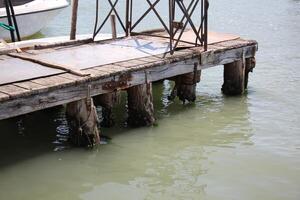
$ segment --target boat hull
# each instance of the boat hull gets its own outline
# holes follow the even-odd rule
[[[69,4],[67,0],[14,0],[14,9],[20,34],[22,38],[30,36],[38,32],[50,22],[62,9],[66,8]],[[0,22],[8,24],[6,9],[3,6],[0,10]],[[10,39],[10,32],[4,29],[0,28],[0,38],[5,39]]]
[[[19,29],[20,34],[22,38],[31,36],[32,35],[38,32],[50,22],[63,8],[56,8],[58,9],[54,9],[45,11],[30,13],[29,13],[18,15],[16,17]],[[6,39],[10,39],[10,32],[3,29],[3,30],[0,31],[0,38]],[[1,19],[0,17],[0,22],[6,23],[7,25],[7,19],[6,17],[2,17]]]

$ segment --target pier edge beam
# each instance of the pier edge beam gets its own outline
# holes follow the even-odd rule
[[[177,96],[184,104],[186,101],[193,102],[196,100],[196,90],[197,82],[198,84],[201,80],[201,72],[203,71],[199,70],[197,72],[197,64],[195,64],[194,68],[195,66],[194,72],[189,73],[178,76],[177,76],[172,80],[175,80],[175,85],[169,97],[167,98],[170,100],[174,100]]]
[[[249,73],[252,72],[253,72],[253,70],[256,66],[256,61],[255,57],[250,57],[252,58],[246,58],[246,62],[245,77],[245,81],[244,86],[246,90],[248,86]]]
[[[83,147],[92,147],[96,144],[100,144],[100,135],[99,137],[100,132],[98,128],[98,122],[99,124],[97,113],[92,98],[87,98],[79,101],[68,103],[66,109],[66,116],[68,123],[70,134],[70,142],[76,146]]]
[[[224,65],[224,82],[222,86],[222,92],[226,95],[239,95],[244,93],[245,89],[245,66],[243,62],[243,60],[237,60],[237,61],[227,64]]]
[[[127,93],[128,95],[127,99],[128,103],[128,120],[127,118],[128,125],[135,127],[144,126],[150,126],[154,124],[155,123],[154,112],[153,100],[152,87],[152,83],[145,83],[145,84],[134,86],[127,89]]]
[[[101,127],[105,127],[108,128],[114,126],[115,123],[113,113],[113,108],[117,101],[118,97],[118,93],[116,92],[111,92],[113,93],[109,93],[100,95],[93,97],[95,104],[95,105],[99,106],[98,105],[102,107],[102,118]]]

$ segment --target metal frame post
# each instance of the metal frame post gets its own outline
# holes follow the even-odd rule
[[[9,26],[14,27],[14,30],[10,29],[11,41],[14,42],[16,41],[15,34],[15,32],[18,40],[19,41],[21,41],[21,39],[18,27],[17,21],[15,15],[14,9],[11,0],[4,0],[5,9],[6,9],[7,18]]]

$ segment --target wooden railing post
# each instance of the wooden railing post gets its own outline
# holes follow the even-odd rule
[[[72,0],[72,10],[71,25],[70,40],[75,40],[76,38],[77,23],[78,7],[78,0]]]

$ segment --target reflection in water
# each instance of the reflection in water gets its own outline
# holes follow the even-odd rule
[[[133,180],[129,180],[128,184],[110,183],[105,183],[100,186],[93,187],[92,191],[90,191],[81,195],[82,199],[96,199],[100,196],[106,199],[124,199],[124,194],[126,194],[126,199],[197,199],[204,194],[205,185],[198,182],[200,176],[205,173],[205,170],[201,168],[201,164],[206,160],[201,153],[203,151],[201,147],[190,147],[185,149],[172,156],[168,156],[156,155],[152,157],[151,162],[146,163],[146,169],[143,176],[134,178]]]
[[[44,153],[49,153],[53,146],[52,143],[55,136],[55,132],[56,127],[60,125],[60,122],[63,116],[60,110],[61,106],[56,108],[50,109],[20,117],[2,121],[0,123],[0,127],[4,127],[1,130],[1,134],[2,138],[0,142],[0,154],[1,158],[0,163],[0,169],[4,167],[8,167],[19,162],[23,160],[29,159],[33,157],[38,156]]]
[[[241,98],[239,102],[231,98],[225,99],[219,96],[199,96],[195,105],[184,106],[178,101],[168,103],[166,99],[171,89],[170,82],[166,81],[154,86],[156,114],[158,121],[158,127],[135,129],[125,128],[121,125],[111,129],[102,130],[113,138],[111,144],[96,149],[91,152],[80,149],[73,149],[56,153],[51,153],[52,150],[60,150],[65,147],[67,135],[66,123],[63,113],[64,109],[60,107],[32,114],[22,118],[23,128],[20,128],[20,119],[13,119],[1,122],[2,127],[11,127],[4,135],[4,139],[1,145],[1,169],[5,171],[13,171],[18,176],[27,173],[32,175],[47,176],[47,182],[51,187],[58,186],[64,187],[65,183],[74,180],[78,180],[70,183],[74,188],[66,189],[75,196],[79,193],[82,199],[93,199],[100,195],[109,199],[120,199],[124,196],[113,191],[124,191],[127,195],[126,199],[167,199],[171,198],[182,199],[194,199],[205,194],[205,185],[198,180],[208,171],[203,165],[210,153],[206,148],[210,146],[225,148],[233,148],[235,143],[249,143],[248,114],[246,98]],[[125,118],[124,114],[126,97],[124,94],[120,104],[115,109],[118,124],[122,124]],[[1,174],[3,180],[9,181],[3,187],[9,187],[12,182],[8,179],[7,172]],[[43,188],[34,181],[29,181],[35,187],[34,191],[38,192]],[[234,105],[237,109],[229,114],[225,107]],[[24,169],[24,165],[34,165],[34,174],[30,169]],[[19,179],[15,185],[23,184]],[[6,141],[16,141],[19,143],[11,143]],[[21,195],[25,191],[19,191]],[[57,135],[52,134],[56,131]],[[82,169],[84,173],[82,178]],[[50,178],[48,173],[52,174]]]
[[[122,184],[115,182],[104,183],[100,185],[92,187],[92,190],[81,195],[82,199],[97,199],[100,195],[106,199],[124,199],[124,193],[115,191],[126,191],[126,199],[198,199],[205,194],[206,184],[201,181],[201,175],[206,174],[207,169],[202,165],[207,162],[207,157],[211,152],[205,149],[209,146],[227,148],[233,148],[238,143],[251,144],[249,139],[247,102],[244,98],[235,111],[230,113],[227,117],[226,104],[233,103],[230,98],[220,103],[220,98],[203,96],[197,100],[202,105],[198,107],[194,106],[186,107],[180,106],[180,102],[171,103],[166,101],[167,96],[171,90],[170,85],[166,82],[163,84],[156,84],[154,88],[155,94],[155,106],[158,111],[158,115],[161,120],[167,122],[159,122],[155,132],[160,135],[152,135],[151,131],[146,135],[142,134],[139,138],[147,141],[145,146],[145,141],[140,144],[133,144],[136,151],[141,151],[148,152],[142,160],[144,167],[143,171],[136,173],[129,167],[130,174],[134,174],[133,178]],[[183,115],[188,118],[180,123],[169,125],[178,119],[182,119]],[[216,127],[213,129],[208,129],[212,124]],[[115,138],[114,140],[124,140],[124,138]],[[195,108],[199,112],[193,112]],[[158,92],[164,94],[159,96]],[[139,161],[137,166],[141,166]],[[238,103],[234,100],[234,104]],[[129,158],[128,162],[132,162]]]

